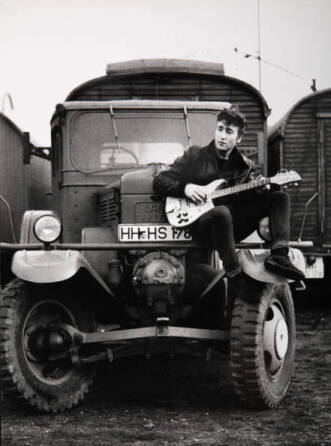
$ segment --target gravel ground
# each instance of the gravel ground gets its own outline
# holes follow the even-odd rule
[[[227,364],[227,357],[222,355],[208,363],[200,359],[176,358],[126,359],[112,366],[102,366],[99,370],[95,387],[82,405],[72,411],[54,415],[35,415],[13,406],[6,400],[2,402],[2,445],[43,446],[82,445],[227,445],[231,446],[238,445],[308,445],[331,445],[331,307],[300,309],[297,313],[297,343],[296,368],[287,397],[278,409],[266,411],[251,411],[243,408],[233,396]]]

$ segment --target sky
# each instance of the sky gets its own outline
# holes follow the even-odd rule
[[[223,63],[227,75],[241,79],[259,89],[259,64],[257,58],[260,47],[261,63],[261,91],[272,111],[268,121],[271,125],[301,98],[311,93],[310,86],[315,77],[318,90],[331,88],[330,28],[331,10],[331,0],[110,0],[0,0],[0,87],[1,111],[9,117],[24,131],[29,131],[34,141],[43,146],[50,145],[50,119],[57,103],[63,102],[72,89],[90,79],[104,76],[107,63],[144,58],[177,58],[201,60]],[[258,27],[258,9],[260,13],[260,27]],[[11,109],[8,93],[12,99],[13,105]]]

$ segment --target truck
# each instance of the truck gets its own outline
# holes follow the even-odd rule
[[[176,228],[168,223],[164,201],[153,189],[153,179],[191,144],[205,145],[212,138],[219,110],[236,102],[247,116],[249,128],[241,149],[255,159],[263,172],[266,167],[267,119],[269,108],[260,93],[245,82],[225,75],[221,64],[184,60],[154,59],[109,64],[106,76],[88,81],[71,92],[65,101],[57,106],[51,121],[52,202],[49,208],[41,210],[30,209],[24,213],[18,243],[0,243],[1,250],[13,253],[12,270],[15,277],[1,292],[1,368],[3,391],[15,402],[48,413],[69,409],[82,402],[91,387],[98,363],[106,361],[111,364],[128,356],[165,354],[171,356],[185,354],[209,357],[220,352],[228,352],[234,390],[242,403],[255,408],[276,408],[286,395],[293,370],[295,347],[295,317],[290,285],[287,280],[265,271],[262,261],[269,252],[267,242],[240,242],[237,247],[244,271],[252,277],[246,292],[237,294],[227,282],[222,265],[216,253],[193,240],[188,228]],[[291,248],[291,255],[300,261],[302,254],[297,245]]]

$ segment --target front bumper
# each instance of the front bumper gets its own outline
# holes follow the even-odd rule
[[[109,291],[108,287],[96,272],[84,256],[84,251],[129,251],[144,250],[148,251],[163,250],[187,250],[201,248],[201,246],[195,242],[158,242],[154,243],[138,242],[89,243],[56,243],[48,245],[38,244],[18,244],[0,243],[0,250],[15,252],[13,257],[12,268],[13,273],[21,279],[37,283],[47,283],[63,281],[72,277],[77,273],[80,268],[85,268]],[[237,243],[237,249],[266,249],[266,244],[260,242],[254,243],[247,242]],[[291,242],[290,245],[299,248],[304,248],[311,247],[313,243],[302,242]]]

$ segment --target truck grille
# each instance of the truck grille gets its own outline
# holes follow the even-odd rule
[[[99,218],[101,226],[113,226],[119,224],[119,212],[120,214],[118,195],[114,189],[109,189],[99,194],[99,201],[98,205],[99,211]]]

